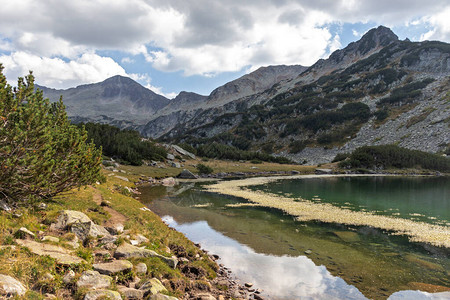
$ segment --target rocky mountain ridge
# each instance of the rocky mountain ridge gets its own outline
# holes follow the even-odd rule
[[[338,153],[353,151],[358,146],[392,143],[409,148],[432,152],[444,151],[450,143],[449,119],[450,111],[449,77],[450,71],[450,44],[435,41],[413,42],[406,40],[402,41],[388,28],[381,26],[369,31],[358,41],[332,53],[328,59],[321,59],[309,68],[298,66],[273,66],[262,68],[217,88],[208,97],[192,93],[183,92],[172,100],[162,99],[159,103],[160,107],[153,106],[154,110],[137,123],[138,118],[121,118],[96,110],[97,116],[88,115],[72,116],[74,120],[81,121],[92,120],[106,122],[117,126],[135,128],[148,137],[159,138],[171,142],[185,142],[195,145],[216,142],[226,144],[244,150],[262,151],[291,158],[299,162],[312,163],[328,162]],[[68,93],[68,112],[72,95]]]

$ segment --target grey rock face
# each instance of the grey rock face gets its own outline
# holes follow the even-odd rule
[[[4,275],[0,274],[0,296],[3,297],[11,297],[16,295],[19,296],[23,296],[26,292],[27,290],[21,282],[8,275]]]
[[[110,236],[109,232],[102,226],[95,224],[91,221],[87,222],[79,223],[76,223],[71,226],[71,230],[81,241],[85,241],[88,237],[109,236]]]

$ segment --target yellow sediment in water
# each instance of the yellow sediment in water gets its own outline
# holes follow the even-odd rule
[[[263,184],[282,179],[294,179],[309,178],[330,177],[330,175],[297,175],[297,176],[254,178],[230,181],[223,181],[206,187],[207,191],[243,198],[260,206],[275,208],[283,211],[295,217],[300,221],[309,221],[316,220],[329,223],[335,223],[362,226],[370,226],[389,231],[393,234],[402,235],[407,235],[412,242],[423,242],[442,247],[450,248],[450,227],[437,225],[389,216],[376,215],[370,212],[364,211],[352,211],[348,209],[339,208],[327,203],[319,203],[303,199],[294,199],[260,191],[253,191],[245,187]],[[349,176],[347,175],[333,175],[337,177]]]

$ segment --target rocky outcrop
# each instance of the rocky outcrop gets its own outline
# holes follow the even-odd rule
[[[85,214],[81,212],[77,211],[69,210],[65,210],[58,216],[56,224],[53,226],[57,229],[61,229],[62,230],[66,229],[73,224],[80,223],[89,222],[91,221],[89,217]]]
[[[149,295],[155,295],[161,292],[167,292],[167,290],[159,280],[155,278],[146,281],[135,286],[140,290],[143,291],[145,297]]]
[[[17,280],[10,276],[0,274],[0,298],[8,298],[16,296],[23,296],[26,292],[27,290],[23,284]]]
[[[43,256],[47,255],[56,260],[56,262],[62,265],[68,265],[79,264],[85,262],[84,260],[74,255],[68,250],[59,246],[41,243],[29,240],[23,240],[17,239],[16,243],[28,249],[33,253],[37,255]]]
[[[196,179],[199,178],[190,171],[186,169],[182,169],[184,170],[177,176],[177,178],[184,179]]]

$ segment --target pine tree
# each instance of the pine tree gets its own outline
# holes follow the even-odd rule
[[[86,131],[70,124],[66,114],[62,99],[51,105],[48,99],[44,99],[41,90],[34,91],[34,78],[31,72],[25,79],[19,77],[17,87],[13,88],[7,83],[6,78],[3,74],[3,67],[0,63],[0,197],[9,202],[17,202],[40,198],[47,198],[74,187],[92,183],[101,179],[101,149],[97,149],[92,143],[88,144]]]

